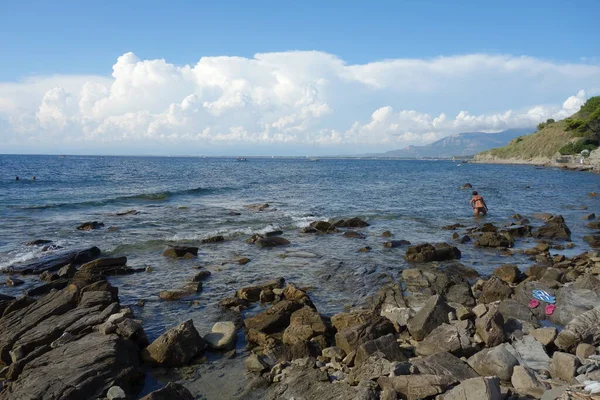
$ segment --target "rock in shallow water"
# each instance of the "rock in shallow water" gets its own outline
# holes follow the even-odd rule
[[[208,346],[213,349],[225,351],[230,350],[235,347],[236,339],[236,328],[234,323],[230,321],[222,321],[214,324],[212,328],[210,333],[204,336],[204,339]]]
[[[170,367],[176,367],[186,365],[204,349],[206,344],[197,331],[191,319],[176,327],[172,328],[158,338],[151,344],[147,348],[142,351],[141,356],[144,362],[153,365],[158,365]]]

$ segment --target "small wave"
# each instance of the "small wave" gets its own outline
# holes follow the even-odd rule
[[[10,206],[11,208],[26,209],[32,210],[35,209],[49,209],[72,208],[77,208],[103,206],[112,204],[127,203],[133,201],[148,201],[155,202],[164,201],[177,196],[200,194],[209,194],[221,190],[226,190],[230,188],[207,189],[207,188],[198,187],[196,188],[188,189],[177,191],[165,191],[150,193],[144,193],[125,196],[121,196],[99,200],[92,200],[77,202],[55,203],[41,205],[27,206]]]

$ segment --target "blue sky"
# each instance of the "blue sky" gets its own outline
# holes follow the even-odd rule
[[[535,123],[535,119],[566,112],[563,102],[572,96],[588,97],[600,91],[598,71],[600,59],[599,1],[425,1],[234,1],[204,2],[162,1],[0,1],[0,127],[13,152],[36,145],[36,149],[52,151],[35,138],[34,131],[78,148],[104,145],[109,151],[116,140],[133,146],[141,137],[184,142],[193,137],[210,151],[225,151],[235,143],[243,147],[250,145],[285,153],[293,146],[321,143],[326,154],[337,148],[346,153],[367,147],[372,150],[426,143],[462,129],[496,130]],[[194,105],[175,124],[172,113],[191,95]],[[139,96],[166,96],[164,103],[138,108]],[[248,114],[228,125],[220,120],[236,107]],[[188,90],[163,90],[189,79],[193,87]],[[461,122],[461,110],[479,118],[479,124]],[[127,129],[137,133],[118,138],[117,133]],[[199,68],[201,58],[215,68]],[[122,75],[115,77],[115,65],[122,65]],[[250,72],[259,61],[260,71]],[[196,69],[191,75],[181,68]],[[210,115],[197,117],[208,109]],[[255,54],[267,55],[258,61]]]
[[[202,56],[235,55],[249,57],[256,53],[292,50],[318,50],[334,54],[352,64],[392,58],[421,58],[472,53],[494,53],[522,55],[561,61],[576,61],[600,58],[600,29],[597,18],[600,13],[600,2],[596,0],[559,1],[553,0],[535,1],[367,1],[358,2],[344,1],[189,1],[12,1],[2,0],[0,8],[0,44],[5,62],[0,64],[0,80],[13,80],[29,74],[71,73],[84,74],[106,74],[116,57],[131,50],[143,59],[164,58],[176,64],[193,64]]]

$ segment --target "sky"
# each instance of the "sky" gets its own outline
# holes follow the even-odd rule
[[[299,1],[109,1],[104,2],[0,0],[0,153],[203,155],[299,155],[356,154],[394,150],[410,145],[423,145],[455,133],[476,131],[493,132],[511,128],[532,127],[548,118],[561,119],[577,111],[588,97],[600,94],[600,29],[600,0],[491,1]]]

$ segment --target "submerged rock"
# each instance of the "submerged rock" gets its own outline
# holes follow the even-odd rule
[[[571,236],[571,232],[564,220],[563,216],[557,215],[559,216],[552,216],[551,218],[547,219],[545,225],[534,230],[532,235],[536,238],[542,238],[556,240],[570,240]]]
[[[455,247],[445,243],[441,243],[433,245],[428,243],[408,247],[404,257],[409,262],[421,262],[442,261],[456,259],[461,259],[461,252]]]
[[[236,328],[234,323],[230,321],[224,321],[215,323],[212,328],[210,333],[204,336],[204,341],[213,349],[225,351],[230,350],[235,347],[236,339],[237,339],[236,332]]]
[[[192,258],[198,256],[198,247],[186,246],[168,246],[163,252],[163,256],[167,257],[176,258]]]
[[[93,222],[86,222],[76,227],[78,228],[75,229],[80,230],[87,231],[99,229],[103,227],[104,227],[104,223],[96,221],[91,221]]]
[[[54,272],[69,264],[80,264],[91,261],[100,255],[100,249],[96,247],[90,247],[90,248],[51,254],[43,257],[37,260],[11,266],[5,269],[6,273],[27,274],[33,274],[38,275],[46,271]]]

